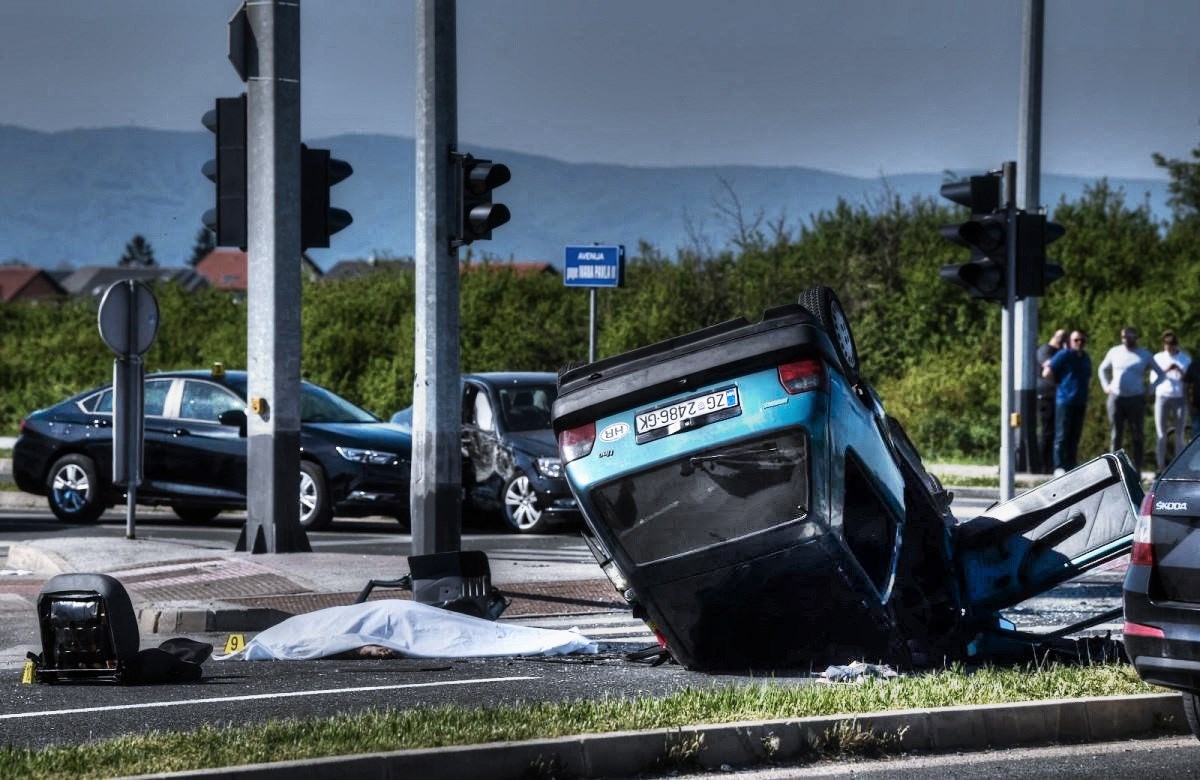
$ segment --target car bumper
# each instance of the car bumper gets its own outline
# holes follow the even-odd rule
[[[1123,640],[1127,654],[1139,675],[1145,682],[1179,690],[1200,691],[1200,603],[1153,601],[1148,595],[1149,567],[1131,565],[1126,576],[1124,599],[1126,628]],[[1161,632],[1161,636],[1147,634]]]
[[[408,487],[411,464],[403,460],[394,465],[359,464],[348,461],[337,460],[327,463],[329,483],[333,508],[335,516],[359,517],[372,515],[409,516],[409,492]]]
[[[17,487],[25,492],[37,495],[46,495],[48,491],[45,482],[53,452],[52,443],[44,437],[23,434],[17,438],[12,451],[12,476]]]

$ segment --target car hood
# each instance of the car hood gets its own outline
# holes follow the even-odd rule
[[[547,430],[528,431],[507,434],[506,438],[512,447],[526,452],[536,457],[558,455],[557,443],[553,431]]]
[[[337,444],[408,455],[411,451],[412,441],[410,433],[399,427],[384,423],[304,423],[302,427],[304,432],[330,441]]]

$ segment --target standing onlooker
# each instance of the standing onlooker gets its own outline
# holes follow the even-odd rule
[[[1138,346],[1138,334],[1135,328],[1128,326],[1121,330],[1121,343],[1110,348],[1099,366],[1098,373],[1101,386],[1107,397],[1107,410],[1110,423],[1110,450],[1114,452],[1122,448],[1124,427],[1130,428],[1133,467],[1140,473],[1143,460],[1144,448],[1146,374],[1149,370],[1157,375],[1153,385],[1156,389],[1165,376],[1148,350]]]
[[[1088,387],[1092,373],[1091,358],[1085,350],[1086,334],[1081,330],[1071,331],[1067,349],[1061,349],[1053,356],[1043,372],[1043,376],[1057,383],[1055,419],[1054,460],[1054,475],[1058,476],[1078,465],[1078,444],[1081,436],[1087,403]]]
[[[1172,431],[1175,439],[1173,456],[1178,456],[1185,444],[1186,406],[1184,377],[1192,361],[1189,355],[1180,349],[1178,340],[1173,330],[1165,330],[1162,335],[1163,350],[1154,355],[1154,360],[1165,376],[1165,381],[1160,382],[1156,388],[1154,415],[1156,435],[1156,473],[1161,474],[1167,463],[1168,440]]]
[[[1038,466],[1041,473],[1050,473],[1053,468],[1053,443],[1056,435],[1055,412],[1057,387],[1054,382],[1042,374],[1054,355],[1066,345],[1067,331],[1063,329],[1057,329],[1046,344],[1039,346],[1036,353],[1037,379],[1036,391],[1037,415]]]

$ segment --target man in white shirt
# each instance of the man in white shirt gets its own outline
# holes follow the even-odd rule
[[[1107,410],[1111,427],[1110,450],[1114,452],[1122,448],[1123,428],[1129,426],[1132,451],[1131,456],[1133,465],[1140,473],[1144,450],[1144,419],[1146,386],[1145,379],[1148,370],[1157,376],[1153,384],[1155,388],[1165,379],[1165,375],[1149,351],[1138,346],[1137,330],[1130,326],[1121,330],[1121,343],[1109,349],[1098,368],[1099,381],[1107,399]]]
[[[1191,362],[1191,357],[1180,349],[1178,340],[1173,330],[1166,330],[1162,335],[1163,350],[1154,355],[1155,362],[1165,375],[1165,381],[1160,382],[1156,388],[1154,414],[1156,434],[1156,464],[1158,474],[1163,471],[1168,461],[1167,456],[1169,433],[1174,432],[1174,457],[1181,452],[1185,443],[1186,405],[1184,377]]]

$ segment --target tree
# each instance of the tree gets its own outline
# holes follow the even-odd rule
[[[197,233],[191,256],[186,263],[193,268],[211,252],[216,248],[215,235],[211,230],[206,227],[202,227]]]
[[[1153,153],[1152,158],[1156,166],[1165,169],[1170,179],[1168,204],[1172,207],[1175,218],[1180,221],[1193,220],[1200,216],[1200,145],[1191,150],[1191,161],[1180,159],[1169,159],[1158,153]]]
[[[126,244],[124,253],[117,264],[122,267],[154,267],[156,263],[152,247],[142,234],[137,234]]]

